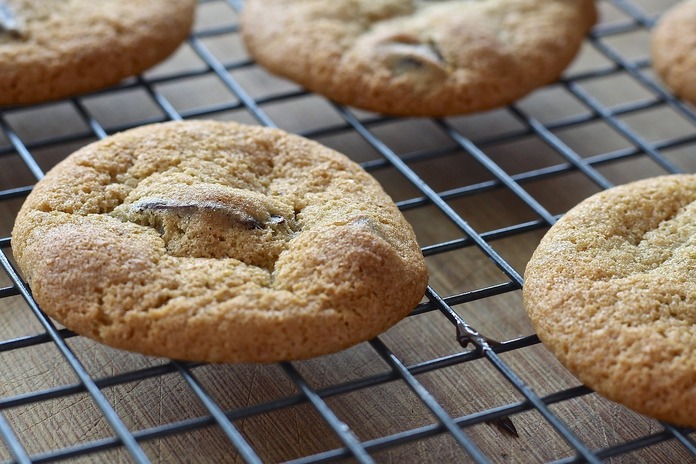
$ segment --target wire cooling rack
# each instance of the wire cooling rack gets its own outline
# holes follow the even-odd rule
[[[591,193],[628,181],[669,172],[696,172],[696,109],[672,97],[652,74],[647,50],[649,32],[659,14],[677,1],[607,0],[598,2],[603,17],[565,77],[506,108],[479,114],[442,119],[388,118],[340,106],[266,73],[247,57],[239,36],[238,15],[243,1],[208,0],[200,2],[196,26],[188,42],[167,62],[116,87],[88,95],[36,106],[0,109],[0,265],[0,460],[11,462],[150,462],[320,462],[331,461],[386,462],[696,462],[695,432],[645,418],[608,401],[576,382],[540,344],[524,315],[520,297],[524,266],[541,236],[561,214]],[[280,127],[332,146],[359,162],[383,184],[416,230],[432,275],[426,296],[409,318],[378,338],[340,353],[307,361],[267,365],[202,365],[145,357],[103,347],[59,327],[42,313],[13,263],[9,236],[16,212],[33,185],[54,164],[79,147],[114,132],[153,122],[193,118],[227,119]]]

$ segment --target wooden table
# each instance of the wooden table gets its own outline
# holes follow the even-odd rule
[[[378,462],[472,462],[477,449],[491,462],[533,462],[572,459],[582,450],[616,454],[609,462],[696,462],[694,433],[676,430],[623,408],[582,387],[536,339],[522,306],[520,286],[525,264],[551,222],[581,200],[605,187],[673,171],[696,172],[696,109],[671,99],[652,74],[647,51],[650,24],[676,0],[599,0],[602,20],[562,82],[542,88],[508,108],[442,120],[389,118],[338,107],[283,80],[274,78],[248,60],[237,31],[236,3],[214,0],[201,3],[194,35],[169,61],[113,90],[44,105],[0,110],[0,234],[3,252],[11,259],[9,236],[17,210],[36,179],[71,152],[105,134],[170,117],[207,118],[258,123],[258,114],[242,104],[252,100],[278,127],[310,137],[344,152],[367,168],[399,204],[416,231],[430,268],[432,294],[405,320],[376,340],[331,356],[283,365],[186,365],[111,349],[65,331],[46,330],[8,271],[0,272],[0,461],[22,453],[48,460],[72,457],[78,462],[128,462],[140,451],[154,462],[238,462],[255,454],[266,462],[314,457],[353,461],[367,453]],[[486,337],[504,342],[487,358],[457,342],[455,320],[459,317]],[[510,416],[519,436],[504,432],[489,420]]]

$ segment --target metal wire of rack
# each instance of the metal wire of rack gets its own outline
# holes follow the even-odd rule
[[[592,192],[647,175],[696,171],[696,108],[673,97],[654,76],[643,44],[658,15],[676,1],[605,0],[598,2],[605,19],[592,30],[580,59],[560,81],[509,107],[483,114],[441,119],[399,119],[366,113],[335,104],[266,73],[247,57],[240,43],[237,14],[243,6],[242,0],[201,0],[198,23],[188,41],[171,61],[113,88],[61,101],[29,107],[0,108],[0,205],[3,217],[0,244],[0,367],[0,459],[11,462],[99,461],[268,462],[281,460],[306,463],[348,460],[356,461],[469,462],[696,462],[696,433],[641,417],[605,400],[577,382],[547,356],[537,337],[522,324],[507,330],[507,316],[523,319],[520,299],[525,259],[541,235],[575,202]],[[58,326],[41,312],[13,262],[9,234],[18,206],[50,167],[78,147],[118,131],[153,122],[194,118],[219,118],[280,127],[332,145],[358,161],[385,185],[418,233],[433,277],[425,298],[401,327],[346,352],[314,360],[265,366],[214,366],[143,357],[101,347]],[[619,81],[609,93],[601,91],[610,82]]]

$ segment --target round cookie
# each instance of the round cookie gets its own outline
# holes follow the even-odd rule
[[[111,85],[147,69],[170,55],[189,34],[196,4],[195,0],[2,0],[0,4],[0,105],[37,103],[95,90]]]
[[[654,69],[668,87],[679,97],[696,104],[696,82],[693,77],[696,72],[696,20],[696,0],[689,0],[677,4],[668,10],[661,18],[653,30],[651,37],[651,55]]]
[[[527,265],[523,293],[525,306],[541,340],[583,383],[610,399],[651,417],[685,426],[696,427],[696,175],[672,175],[638,181],[599,193],[583,201],[560,219],[546,234]]]
[[[346,157],[315,142],[277,130],[211,121],[188,121],[145,126],[117,134],[82,148],[61,162],[38,183],[21,208],[12,233],[12,251],[42,310],[70,329],[114,347],[171,358],[215,362],[267,362],[305,358],[334,352],[374,337],[403,318],[421,301],[427,282],[427,270],[413,230],[377,181]]]
[[[330,9],[324,0],[246,0],[242,16],[242,34],[248,50],[255,60],[272,72],[295,81],[310,90],[324,95],[338,102],[377,112],[406,116],[437,116],[485,110],[510,103],[536,88],[555,81],[575,56],[586,34],[596,20],[594,0],[460,0],[438,1],[414,0],[332,0]]]

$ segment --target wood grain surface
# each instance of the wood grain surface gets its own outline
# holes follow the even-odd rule
[[[550,215],[559,215],[603,187],[579,170],[563,168],[570,162],[559,154],[558,146],[593,162],[609,153],[627,153],[611,161],[594,163],[592,168],[605,184],[618,184],[666,172],[637,146],[684,137],[686,142],[664,149],[663,154],[683,171],[696,172],[695,125],[624,71],[611,71],[613,63],[588,42],[567,75],[576,76],[599,69],[607,71],[593,78],[550,85],[519,101],[515,107],[437,121],[426,119],[381,119],[368,113],[354,112],[387,149],[405,159],[410,170],[447,200],[447,205],[479,234],[492,234],[488,243],[519,275],[548,225],[533,208],[500,183],[482,161],[453,140],[451,132],[473,141],[490,164],[518,181],[518,185]],[[404,433],[403,441],[369,450],[377,463],[471,462],[471,457],[439,423],[433,412],[405,381],[396,377],[387,360],[368,342],[334,355],[283,365],[206,365],[182,367],[163,360],[115,350],[80,337],[67,337],[66,342],[91,377],[98,380],[103,394],[130,432],[148,435],[140,444],[152,462],[242,462],[242,458],[193,389],[202,388],[222,411],[229,411],[234,426],[264,462],[286,461],[344,448],[340,438],[292,380],[295,371],[312,390],[320,392],[332,412],[362,443]],[[231,68],[229,73],[252,99],[267,99],[261,109],[284,130],[307,134],[363,163],[403,208],[427,254],[433,291],[456,300],[452,309],[482,334],[502,342],[533,335],[517,289],[470,300],[478,290],[512,282],[485,253],[468,241],[465,233],[396,169],[384,164],[382,155],[355,131],[343,128],[344,120],[334,106],[318,96],[302,94],[276,100],[272,97],[299,90],[296,86],[269,75],[254,65]],[[40,456],[101,440],[101,451],[75,457],[70,462],[130,462],[130,456],[118,442],[111,427],[53,342],[11,348],[10,341],[45,333],[23,298],[11,291],[12,282],[5,272],[0,272],[0,287],[10,289],[0,301],[0,415],[29,455]],[[166,117],[149,92],[153,91],[185,116],[257,122],[244,107],[205,112],[205,108],[234,104],[239,100],[196,54],[195,44],[185,44],[174,57],[144,75],[156,83],[148,88],[133,80],[116,91],[33,107],[8,109],[0,114],[0,125],[18,136],[41,170],[47,170],[74,150],[97,138],[83,117],[82,110],[108,132]],[[411,367],[417,381],[451,418],[473,418],[480,412],[524,401],[524,397],[490,362],[471,354],[457,342],[455,326],[437,310],[428,306],[382,335],[380,340],[402,365]],[[550,410],[590,449],[604,449],[662,432],[663,425],[581,389],[582,394],[551,404]],[[527,408],[511,416],[519,436],[515,437],[484,421],[463,428],[463,432],[493,463],[545,462],[575,457],[576,452],[537,410]],[[502,353],[500,357],[540,398],[581,386],[540,343]],[[8,237],[26,188],[37,180],[4,130],[0,136],[0,190],[20,189],[16,197],[0,201],[0,237]],[[606,459],[613,463],[696,462],[696,457],[673,438]],[[618,128],[596,118],[546,131],[547,140],[530,130],[529,120],[544,125],[597,113],[581,97],[585,95],[610,111],[637,102],[650,102],[641,110],[620,114]],[[223,64],[247,58],[235,29],[225,33],[200,35],[198,41]],[[628,60],[647,60],[648,29],[639,27],[602,39]],[[226,1],[206,1],[199,6],[196,32],[236,24],[236,14]],[[603,25],[631,23],[628,15],[610,1],[599,1]],[[676,1],[638,0],[627,2],[653,18]],[[13,460],[7,443],[0,439],[0,462]],[[559,173],[528,177],[525,173],[559,168]],[[166,80],[167,75],[188,72],[188,78]],[[129,380],[128,375],[141,369],[148,373]],[[640,136],[638,140],[627,137],[622,128]],[[341,389],[364,380],[364,387]],[[649,65],[640,70],[651,77]]]

